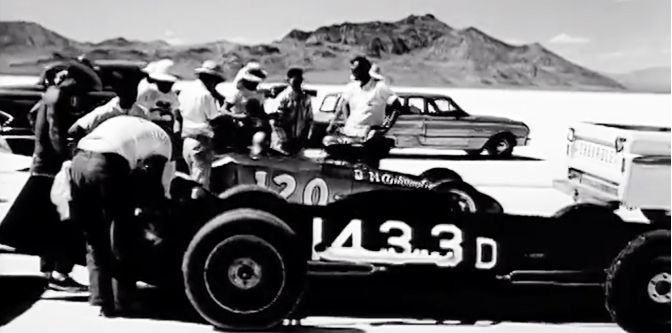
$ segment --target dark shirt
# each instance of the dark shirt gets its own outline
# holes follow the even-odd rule
[[[67,131],[72,124],[73,120],[74,110],[77,106],[74,98],[60,88],[52,86],[47,89],[38,108],[35,123],[35,145],[31,170],[31,174],[54,176],[59,172],[63,162],[71,157],[67,146]]]

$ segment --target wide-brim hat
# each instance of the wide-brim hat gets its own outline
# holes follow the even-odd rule
[[[149,64],[142,70],[152,79],[156,81],[163,82],[168,82],[172,83],[178,80],[177,76],[172,73],[172,70],[175,64],[173,60],[167,59],[163,59]]]
[[[194,70],[196,74],[206,74],[218,77],[222,79],[225,79],[225,74],[223,69],[221,65],[212,60],[205,60],[202,65]]]
[[[240,69],[236,77],[236,81],[244,80],[258,83],[262,82],[266,79],[268,75],[266,71],[262,69],[261,65],[256,62],[250,62]]]
[[[372,64],[369,74],[372,78],[379,80],[383,80],[385,79],[381,72],[381,71],[380,67],[376,64]]]

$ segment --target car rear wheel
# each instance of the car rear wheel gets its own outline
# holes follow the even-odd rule
[[[485,149],[490,156],[506,157],[511,156],[515,145],[515,138],[509,133],[504,133],[493,136],[486,144]]]
[[[605,289],[607,309],[615,322],[626,331],[632,333],[657,332],[670,332],[670,230],[655,230],[646,233],[631,241],[617,257],[607,272],[607,281]]]
[[[461,212],[468,212],[473,213],[483,211],[479,199],[479,192],[469,184],[461,181],[448,181],[437,186],[435,190],[439,192],[450,194],[450,209]]]
[[[184,256],[182,268],[187,296],[194,307],[201,316],[217,328],[237,331],[264,330],[278,325],[292,313],[302,296],[305,284],[306,270],[305,260],[301,260],[297,250],[295,235],[284,222],[272,214],[253,209],[236,209],[219,215],[202,227],[191,242]]]

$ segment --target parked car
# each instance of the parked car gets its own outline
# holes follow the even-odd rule
[[[406,92],[397,92],[404,107],[402,113],[387,135],[396,141],[395,146],[399,148],[431,148],[457,150],[463,150],[471,155],[478,155],[485,151],[490,155],[503,156],[510,156],[515,147],[528,145],[529,140],[530,128],[522,122],[502,117],[471,115],[466,112],[450,97],[446,95]],[[315,124],[311,141],[314,145],[320,142],[325,135],[328,124],[333,119],[336,108],[341,102],[340,93],[326,94],[321,102],[319,108],[315,113]]]
[[[67,60],[47,66],[38,80],[33,85],[20,85],[0,87],[0,135],[5,138],[16,154],[32,154],[33,133],[28,116],[29,112],[41,98],[42,94],[45,90],[47,82],[53,81],[55,74],[67,67]],[[102,90],[88,94],[88,98],[82,100],[84,110],[89,110],[108,101],[115,96],[112,87],[113,79],[111,75],[115,71],[123,72],[144,67],[146,63],[139,61],[115,60],[99,60],[91,62],[102,83]]]

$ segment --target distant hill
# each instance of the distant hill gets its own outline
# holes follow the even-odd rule
[[[621,74],[614,74],[608,75],[616,80],[629,89],[635,91],[662,93],[671,93],[671,72],[672,68],[668,67],[653,67]]]
[[[289,66],[304,67],[311,83],[334,84],[347,82],[349,75],[348,59],[357,54],[364,54],[380,65],[384,74],[393,85],[410,86],[528,88],[574,90],[625,90],[624,86],[613,79],[573,63],[536,44],[513,46],[496,39],[475,28],[455,29],[429,14],[422,16],[413,15],[395,22],[343,23],[319,28],[314,31],[293,30],[280,40],[268,44],[244,45],[223,41],[191,45],[173,46],[163,41],[143,42],[117,38],[95,43],[85,43],[71,40],[35,23],[27,22],[0,22],[0,72],[16,74],[38,74],[44,65],[56,60],[85,53],[92,59],[122,59],[150,61],[166,57],[176,60],[178,74],[191,78],[193,69],[206,59],[218,59],[223,62],[231,78],[246,61],[259,60],[269,72],[272,80],[280,79]]]

